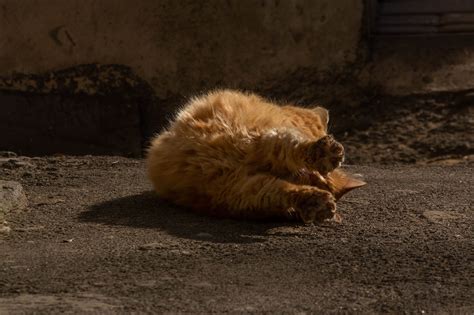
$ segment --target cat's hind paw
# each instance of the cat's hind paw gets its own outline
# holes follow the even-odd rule
[[[296,202],[295,209],[302,221],[306,224],[317,222],[321,222],[326,219],[330,219],[333,218],[336,212],[336,205],[334,197],[328,192],[322,191],[300,191],[295,197]]]
[[[307,160],[311,167],[316,170],[321,174],[324,175],[332,171],[341,165],[344,160],[344,149],[342,145],[334,139],[331,135],[327,135],[315,142],[310,145],[308,152]]]

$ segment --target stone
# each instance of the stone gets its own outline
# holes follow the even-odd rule
[[[429,221],[433,223],[438,223],[438,224],[462,218],[462,215],[458,213],[454,213],[445,211],[433,210],[428,210],[423,212],[423,216]]]
[[[0,235],[3,234],[9,234],[11,230],[11,229],[7,224],[5,220],[3,223],[0,223]]]
[[[0,158],[0,166],[7,169],[11,169],[24,168],[22,167],[29,168],[33,168],[36,166],[35,165],[29,162],[16,158]]]
[[[13,181],[8,181],[0,180],[0,221],[3,221],[3,217],[9,212],[17,210],[21,210],[25,208],[28,204],[26,195],[21,184],[17,182]]]

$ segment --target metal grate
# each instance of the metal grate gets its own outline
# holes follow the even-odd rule
[[[420,0],[416,1],[412,0],[382,0],[377,2],[375,29],[376,35],[406,35],[429,34],[470,33],[474,33],[474,0]]]

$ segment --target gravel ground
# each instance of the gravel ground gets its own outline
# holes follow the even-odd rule
[[[336,121],[335,131],[346,148],[350,162],[357,164],[364,163],[387,164],[385,165],[410,163],[423,164],[443,164],[474,163],[474,92],[464,93],[444,93],[398,97],[389,96],[374,98],[354,112],[347,111],[334,114]]]
[[[0,179],[19,181],[25,189],[29,202],[27,209],[6,215],[11,232],[0,236],[0,313],[127,312],[230,312],[353,313],[474,313],[474,221],[472,188],[474,183],[471,166],[463,163],[454,166],[416,165],[386,166],[346,166],[351,172],[363,174],[368,185],[345,196],[338,204],[344,222],[309,226],[286,223],[261,223],[220,220],[198,216],[161,201],[152,193],[145,177],[143,160],[114,157],[78,157],[58,156],[17,160],[26,163],[9,163],[0,168]]]
[[[474,163],[474,90],[453,91],[399,96],[385,95],[375,87],[371,89],[357,89],[352,79],[341,79],[341,82],[336,81],[331,85],[320,85],[314,72],[294,74],[293,80],[275,83],[275,87],[261,93],[278,101],[312,107],[316,104],[326,107],[330,112],[330,132],[345,146],[347,162],[354,164],[381,164],[385,165],[402,164],[445,164]]]

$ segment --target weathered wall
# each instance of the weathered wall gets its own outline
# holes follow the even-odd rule
[[[266,79],[276,77],[303,67],[324,71],[328,69],[342,69],[345,65],[354,61],[358,53],[363,5],[363,1],[325,0],[210,0],[203,1],[187,0],[103,0],[99,1],[93,0],[0,0],[0,76],[7,76],[15,72],[24,73],[39,73],[89,63],[128,65],[139,76],[150,83],[160,98],[166,98],[171,94],[189,94],[215,86],[251,87]]]
[[[358,60],[363,1],[299,0],[158,0],[154,1],[146,0],[0,0],[0,110],[0,150],[5,149],[28,155],[62,153],[124,154],[138,156],[151,135],[162,128],[171,112],[184,101],[182,97],[192,95],[207,89],[218,87],[231,87],[264,91],[268,82],[280,82],[297,77],[291,74],[302,69],[311,69],[310,73],[320,79],[335,76],[348,71],[346,66]]]

